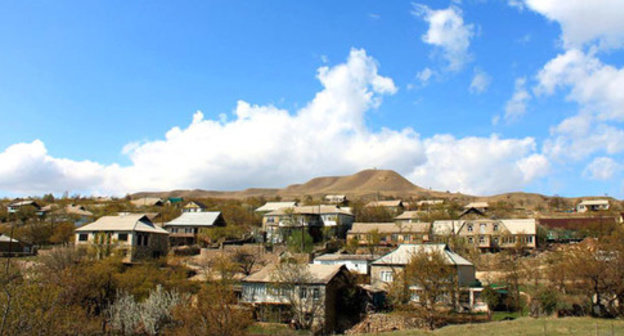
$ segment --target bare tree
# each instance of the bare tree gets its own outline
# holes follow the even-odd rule
[[[294,322],[303,329],[311,329],[324,323],[323,318],[325,307],[323,291],[325,290],[322,286],[313,285],[314,279],[307,264],[296,262],[285,262],[276,265],[272,277],[274,285],[271,290],[271,294],[285,300],[290,307]]]

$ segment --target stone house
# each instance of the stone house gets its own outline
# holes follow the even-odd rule
[[[292,304],[298,305],[303,310],[314,314],[314,325],[328,333],[338,331],[341,318],[345,314],[357,314],[360,312],[351,312],[340,309],[341,299],[347,289],[354,286],[350,273],[344,265],[331,265],[307,264],[302,266],[308,275],[300,280],[300,283],[280,283],[275,276],[276,268],[275,264],[271,264],[242,280],[242,290],[241,303],[253,307],[256,319],[260,321],[288,323],[292,318]]]
[[[441,220],[433,222],[431,232],[432,240],[436,242],[443,242],[447,240],[449,236],[457,236],[464,239],[468,244],[473,244],[483,251],[493,251],[515,247],[519,243],[523,244],[526,248],[534,249],[537,244],[537,227],[535,219],[475,219],[473,220]]]
[[[76,238],[75,243],[77,248],[100,247],[104,247],[124,257],[122,261],[130,263],[143,259],[156,258],[166,255],[168,251],[168,232],[152,223],[145,214],[125,214],[127,215],[109,216],[103,216],[94,222],[76,229]]]
[[[221,213],[222,212],[191,212],[184,212],[178,217],[164,224],[164,229],[168,231],[171,246],[186,245],[192,245],[197,243],[197,237],[201,230],[209,230],[213,228],[226,226],[226,223]]]
[[[356,239],[360,245],[368,245],[369,241],[369,236],[376,231],[380,234],[380,240],[379,245],[386,246],[394,246],[405,243],[420,243],[429,241],[429,235],[431,224],[423,222],[407,223],[398,222],[396,223],[367,223],[355,222],[347,234],[347,240]]]
[[[262,224],[262,228],[266,235],[266,240],[275,243],[282,243],[288,238],[293,231],[299,231],[303,226],[316,242],[322,240],[324,233],[340,238],[344,238],[347,232],[351,227],[354,220],[353,214],[348,210],[332,205],[315,205],[313,206],[304,206],[285,208],[280,209],[266,213],[263,217]],[[323,232],[324,229],[331,232]]]

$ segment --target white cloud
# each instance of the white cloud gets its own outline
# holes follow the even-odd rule
[[[425,187],[431,187],[441,190],[458,191],[475,194],[489,194],[521,189],[525,184],[545,175],[548,170],[549,164],[546,158],[538,154],[534,153],[536,146],[534,139],[530,138],[518,139],[501,139],[497,136],[492,136],[488,138],[472,137],[457,139],[449,135],[438,135],[423,141],[426,154],[426,163],[415,168],[412,173],[407,175],[414,182]]]
[[[475,69],[475,73],[468,90],[472,93],[480,94],[486,91],[490,84],[492,80],[491,76],[490,76],[485,72],[479,69]]]
[[[523,116],[526,112],[526,106],[528,101],[531,97],[529,93],[526,88],[526,78],[518,78],[515,82],[514,88],[514,92],[510,100],[505,104],[505,110],[504,119],[509,122],[516,120]]]
[[[466,192],[485,193],[515,190],[540,177],[547,162],[535,157],[535,141],[531,138],[518,139],[482,138],[474,137],[457,139],[444,134],[423,140],[412,128],[373,131],[366,126],[364,114],[380,105],[384,95],[392,95],[398,90],[392,79],[378,74],[378,63],[363,50],[352,49],[346,63],[318,68],[317,76],[323,87],[306,106],[292,113],[271,105],[261,106],[239,100],[231,118],[206,119],[201,111],[196,112],[187,127],[172,127],[162,139],[129,143],[122,149],[132,162],[126,166],[100,164],[88,161],[76,161],[55,158],[48,154],[42,141],[10,146],[0,154],[0,191],[15,193],[34,193],[71,191],[85,193],[109,193],[120,194],[144,190],[166,190],[182,188],[196,188],[229,190],[257,186],[282,186],[320,175],[349,174],[365,168],[378,167],[393,169],[424,185]]]
[[[611,158],[607,157],[596,157],[592,162],[588,164],[584,171],[585,176],[591,179],[598,180],[608,180],[612,178],[617,172],[621,170],[621,165]]]
[[[433,70],[428,67],[426,67],[416,75],[417,79],[422,83],[420,84],[426,85],[435,73]]]
[[[530,9],[543,15],[549,19],[557,22],[561,25],[563,45],[567,48],[578,48],[589,45],[595,45],[602,49],[619,48],[624,46],[624,7],[621,0],[525,0],[523,4]],[[516,0],[510,0],[509,4],[521,6],[520,1]]]
[[[521,11],[523,11],[525,7],[524,2],[521,0],[508,0],[507,2],[509,6],[514,7]]]
[[[468,50],[470,45],[470,41],[474,34],[474,25],[470,24],[464,24],[463,14],[460,8],[453,6],[446,9],[434,10],[425,5],[419,4],[415,4],[413,14],[424,19],[429,25],[429,29],[422,37],[423,42],[437,47],[441,49],[443,56],[448,61],[448,69],[452,71],[460,70],[471,58]]]

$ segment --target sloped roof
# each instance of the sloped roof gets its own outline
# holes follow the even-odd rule
[[[376,255],[366,254],[348,254],[332,253],[330,254],[325,254],[314,258],[314,261],[350,261],[354,260],[361,261],[370,261],[378,259],[380,256]]]
[[[143,197],[145,198],[141,198],[135,199],[130,201],[130,203],[136,206],[153,206],[159,203],[161,203],[164,201],[160,198],[150,197]]]
[[[426,212],[424,211],[405,211],[400,215],[395,217],[394,219],[397,220],[401,220],[418,219],[420,215],[426,214]]]
[[[432,199],[430,200],[422,200],[417,202],[416,204],[419,206],[426,205],[430,205],[443,204],[444,202],[444,200],[440,199]]]
[[[309,284],[327,284],[346,266],[342,265],[334,265],[312,264],[306,264],[305,266],[310,275],[310,279],[306,282]],[[276,270],[276,264],[269,264],[256,273],[250,275],[242,280],[244,282],[261,282],[265,283],[270,282],[275,282],[274,273]]]
[[[108,231],[132,231],[152,233],[163,234],[168,234],[167,231],[154,225],[147,217],[145,214],[126,214],[128,215],[108,216],[103,216],[94,222],[76,229],[76,232]]]
[[[472,202],[464,206],[465,209],[474,208],[488,208],[489,206],[490,205],[486,202]]]
[[[332,202],[343,202],[347,200],[347,199],[346,195],[327,195],[323,198],[326,200]]]
[[[6,235],[2,234],[0,234],[0,242],[6,243],[10,242],[15,243],[20,243],[19,241]]]
[[[178,217],[169,222],[165,223],[164,227],[169,226],[200,226],[209,227],[214,225],[217,221],[221,215],[221,212],[184,212]]]
[[[448,265],[467,266],[474,266],[471,262],[450,250],[446,244],[401,244],[397,249],[389,253],[372,263],[372,265],[407,265],[410,261],[413,255],[424,252],[427,253],[443,253]]]
[[[67,205],[65,208],[65,212],[69,214],[73,214],[83,216],[93,216],[93,213],[87,210],[84,206],[71,204],[72,205]]]
[[[312,205],[308,206],[304,206],[283,208],[270,212],[265,215],[269,216],[273,216],[286,215],[288,210],[291,208],[294,214],[341,214],[351,216],[353,216],[351,212],[342,208],[338,207],[334,205]]]
[[[598,199],[594,200],[583,200],[578,204],[581,205],[608,205],[609,203],[609,201],[605,199]]]
[[[20,201],[15,201],[10,203],[9,206],[14,207],[18,207],[30,205],[37,207],[40,207],[36,201],[32,200],[22,200]]]
[[[400,200],[386,200],[382,201],[373,201],[366,204],[366,207],[398,207],[402,205],[402,201]]]
[[[200,208],[202,209],[206,209],[207,208],[206,205],[201,202],[197,201],[190,201],[184,205],[184,209],[185,208],[195,207],[192,205],[195,205]]]
[[[365,223],[357,222],[352,224],[352,228],[347,232],[353,234],[368,233],[371,231],[376,230],[380,233],[410,233],[414,232],[421,233],[428,233],[430,228],[430,223],[423,222],[413,223],[409,223],[397,224],[393,222],[383,223]]]
[[[284,208],[295,207],[297,206],[297,202],[292,201],[294,202],[268,202],[263,205],[255,210],[257,212],[266,212],[273,211]]]
[[[500,221],[507,229],[511,234],[525,234],[536,235],[536,223],[535,219],[501,219]]]

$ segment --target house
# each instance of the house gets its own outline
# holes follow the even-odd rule
[[[382,201],[373,201],[366,204],[365,207],[382,207],[391,212],[397,215],[404,211],[405,206],[401,200],[386,200]]]
[[[391,284],[410,262],[413,256],[419,253],[438,253],[442,254],[448,266],[453,268],[458,282],[458,287],[467,287],[475,281],[475,268],[472,263],[451,250],[446,244],[402,244],[395,250],[375,261],[371,265],[371,284],[375,287],[384,288]]]
[[[323,238],[323,234],[329,234],[341,238],[345,237],[354,220],[353,214],[349,211],[334,205],[315,205],[313,206],[304,206],[284,208],[266,213],[263,217],[263,222],[262,226],[263,230],[266,234],[266,240],[275,243],[280,243],[286,240],[293,230],[300,230],[301,227],[306,227],[309,233],[315,241],[319,241]],[[325,227],[329,232],[322,232]]]
[[[313,264],[324,265],[344,265],[351,273],[366,275],[370,274],[370,264],[380,256],[367,254],[345,254],[335,253],[333,254],[324,254],[313,259]]]
[[[17,213],[20,209],[28,207],[32,209],[37,213],[41,212],[41,207],[36,201],[32,200],[18,200],[20,201],[15,201],[10,203],[7,207],[7,211],[9,214],[13,213]]]
[[[197,243],[197,237],[201,230],[204,230],[216,227],[223,227],[227,225],[220,212],[183,212],[180,216],[165,224],[163,228],[169,232],[170,245],[174,246],[181,245],[191,245]]]
[[[380,245],[398,245],[404,243],[420,243],[429,241],[430,223],[421,222],[411,223],[365,223],[355,222],[347,234],[347,240],[356,239],[360,245],[368,245],[370,241],[370,235],[374,232],[379,233]]]
[[[579,242],[586,238],[590,231],[609,232],[618,225],[618,218],[611,216],[595,216],[575,217],[570,216],[568,217],[557,217],[539,218],[537,219],[539,226],[543,228],[546,232],[546,240],[553,242],[558,242],[562,243],[569,242]]]
[[[422,200],[417,202],[416,204],[418,208],[430,207],[438,205],[442,205],[444,202],[444,200],[438,199],[434,199],[432,200]]]
[[[136,199],[130,201],[131,204],[137,207],[147,207],[162,206],[164,205],[164,201],[160,198],[150,197],[145,197]]]
[[[269,264],[256,273],[242,279],[242,295],[240,303],[251,306],[254,310],[257,320],[265,322],[278,322],[287,323],[292,320],[291,307],[293,303],[315,316],[314,324],[328,333],[338,330],[338,322],[344,314],[359,314],[355,312],[339,309],[346,289],[354,287],[351,275],[344,265],[334,265],[306,264],[302,270],[303,276],[295,276],[297,282],[288,282],[284,280],[276,280],[276,268],[275,264]]]
[[[183,206],[182,211],[183,212],[202,212],[206,211],[207,207],[202,203],[198,201],[191,201],[189,202]]]
[[[297,207],[299,203],[292,201],[294,202],[268,202],[266,203],[262,206],[256,209],[255,208],[255,212],[261,213],[265,213],[278,210],[284,208],[288,208]]]
[[[32,255],[35,251],[32,245],[15,239],[3,234],[0,234],[0,256],[17,255]]]
[[[597,199],[595,200],[582,200],[576,207],[576,211],[582,213],[589,211],[601,211],[608,210],[609,208],[609,201],[605,199]]]
[[[395,217],[394,219],[396,223],[410,223],[421,222],[420,218],[426,217],[428,212],[424,211],[406,211],[401,214],[400,215]]]
[[[169,197],[166,202],[167,204],[174,205],[182,203],[184,200],[184,198],[182,197]]]
[[[483,213],[484,212],[486,212],[489,208],[489,204],[486,202],[471,202],[464,206],[464,211],[466,211],[470,209],[474,209],[479,211]]]
[[[59,216],[61,220],[73,221],[76,226],[81,226],[91,221],[93,217],[93,212],[89,211],[82,205],[68,204],[65,208],[54,211],[53,214]],[[57,206],[49,208],[52,209],[59,208]]]
[[[346,205],[348,204],[348,200],[346,196],[347,195],[326,195],[324,198],[325,202],[330,203],[328,204],[342,205]]]
[[[104,216],[91,223],[76,229],[76,247],[83,248],[91,246],[111,248],[122,255],[124,262],[133,262],[137,260],[149,258],[156,258],[166,255],[168,250],[168,232],[152,223],[145,214],[126,214],[128,215]]]
[[[432,222],[432,240],[438,242],[443,242],[453,235],[463,238],[467,243],[475,245],[483,251],[494,251],[496,250],[515,247],[518,243],[522,243],[527,248],[535,248],[537,227],[535,219],[477,219],[473,220],[441,220]]]

